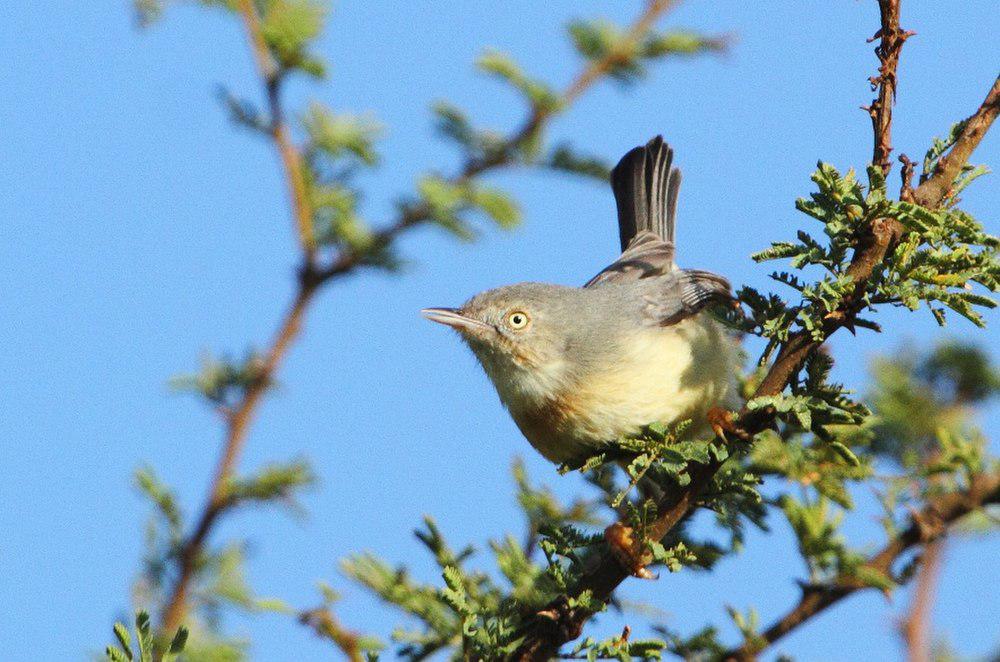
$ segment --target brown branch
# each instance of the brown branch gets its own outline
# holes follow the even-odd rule
[[[934,499],[911,518],[911,524],[882,549],[867,560],[865,566],[892,577],[892,567],[899,558],[911,548],[938,540],[947,533],[948,527],[964,516],[986,505],[1000,502],[1000,471],[992,474],[977,474],[972,480],[967,490],[943,495]],[[854,593],[872,587],[858,583],[854,578],[845,577],[829,586],[810,586],[805,588],[799,602],[757,638],[723,654],[719,659],[743,662],[754,660],[759,653],[818,614]]]
[[[223,450],[210,485],[209,496],[194,531],[185,541],[178,554],[179,571],[162,617],[161,630],[172,633],[183,622],[189,602],[188,593],[208,535],[217,518],[225,511],[228,484],[231,479],[261,398],[274,378],[279,365],[298,334],[307,308],[317,289],[317,284],[304,280],[284,319],[254,381],[246,390],[242,399],[227,419],[227,429]]]
[[[239,8],[267,94],[271,123],[271,134],[285,167],[285,174],[298,227],[303,258],[296,295],[269,348],[257,377],[227,418],[227,430],[223,449],[210,485],[209,495],[195,527],[178,552],[178,573],[166,603],[161,620],[161,631],[173,632],[184,620],[190,603],[189,593],[208,537],[214,525],[227,506],[227,486],[233,476],[257,408],[288,350],[297,337],[307,310],[314,296],[324,285],[365,265],[367,254],[345,249],[324,265],[317,264],[312,226],[312,211],[305,186],[300,153],[292,142],[282,114],[280,94],[281,73],[263,37],[259,17],[251,0],[240,0]],[[495,155],[488,159],[469,158],[450,183],[461,184],[488,171],[514,164],[519,150],[539,132],[556,111],[534,105],[524,121]],[[395,222],[374,234],[374,253],[387,247],[403,232],[430,219],[432,210],[422,202],[405,204]],[[577,76],[564,93],[563,110],[610,70],[620,53],[616,51],[606,57],[591,63]],[[628,32],[627,47],[639,39],[675,0],[652,0]]]
[[[879,40],[879,44],[875,50],[880,62],[879,75],[869,79],[876,96],[869,107],[864,108],[869,114],[872,121],[874,142],[872,163],[880,167],[884,175],[888,175],[891,165],[890,155],[892,151],[891,136],[892,108],[895,101],[897,85],[897,69],[901,50],[904,42],[915,33],[902,30],[899,25],[900,0],[878,0],[880,12],[880,29],[868,42]]]
[[[944,547],[944,540],[936,540],[926,544],[921,555],[916,584],[911,605],[906,617],[900,627],[906,650],[908,662],[931,662],[931,615],[938,576],[940,571]]]
[[[328,607],[319,607],[314,609],[307,610],[299,613],[298,618],[300,623],[310,628],[320,637],[331,641],[344,655],[351,662],[362,662],[363,658],[358,635],[344,628]]]
[[[534,105],[525,120],[512,134],[502,147],[493,151],[484,158],[471,157],[464,163],[458,174],[448,180],[451,184],[460,185],[485,172],[514,163],[520,150],[537,135],[547,120],[570,105],[612,69],[652,27],[656,20],[675,4],[677,0],[650,0],[643,11],[630,26],[625,37],[616,49],[599,59],[592,62],[577,75],[562,94],[561,108]],[[375,233],[372,244],[374,252],[386,247],[401,233],[430,219],[432,211],[426,204],[418,202],[404,204],[398,217],[393,223]],[[364,263],[366,254],[346,249],[327,266],[317,272],[317,277],[323,280],[345,273]]]
[[[902,226],[893,218],[878,218],[862,231],[847,273],[856,285],[856,296],[846,298],[839,309],[827,315],[822,331],[822,340],[816,340],[805,330],[792,334],[780,348],[774,361],[751,398],[780,394],[791,383],[806,359],[840,328],[853,329],[853,317],[863,307],[862,296],[867,281],[883,263],[902,234]],[[952,149],[941,161],[934,175],[913,192],[914,201],[930,208],[940,205],[952,182],[1000,110],[1000,80],[999,76],[979,110],[966,121],[964,130]],[[555,655],[561,645],[578,637],[591,613],[585,610],[565,608],[566,597],[562,596],[527,622],[525,638],[512,658],[524,661],[544,661]],[[900,32],[898,26],[898,0],[879,0],[883,25],[879,32],[892,35],[885,51],[877,50],[881,61],[877,118],[873,117],[876,162],[888,171],[882,162],[891,149],[891,101],[895,88],[899,49],[909,34]],[[676,494],[667,495],[657,506],[659,515],[647,530],[648,538],[660,540],[696,505],[699,495],[709,486],[721,463],[689,466],[690,481],[686,489]],[[605,551],[595,565],[570,592],[570,598],[590,593],[594,599],[605,603],[629,574],[610,551]],[[744,408],[735,424],[740,439],[747,439],[767,428],[773,420],[773,413],[763,409],[751,412]],[[834,589],[830,594],[808,595],[803,599],[823,609],[838,592]]]
[[[260,75],[265,87],[270,118],[269,129],[283,164],[300,245],[307,263],[312,264],[315,256],[316,245],[313,227],[313,212],[304,177],[301,155],[292,140],[289,128],[284,120],[280,99],[280,90],[283,72],[274,59],[264,37],[260,17],[252,0],[239,0],[238,6]]]
[[[303,267],[296,295],[277,332],[252,383],[246,388],[240,401],[227,416],[223,449],[210,484],[209,494],[193,532],[182,544],[177,555],[178,573],[165,604],[161,620],[161,631],[172,632],[183,622],[188,609],[190,588],[208,535],[217,519],[226,509],[228,483],[232,479],[250,427],[264,393],[273,381],[277,371],[288,350],[299,334],[305,313],[320,284],[314,277],[315,243],[312,230],[312,211],[305,185],[300,154],[293,144],[281,110],[280,90],[281,72],[264,39],[259,16],[252,0],[241,0],[238,7],[267,93],[272,138],[283,162],[302,252]]]
[[[983,102],[974,114],[966,120],[959,136],[947,154],[940,158],[932,176],[918,186],[913,196],[916,203],[926,207],[936,207],[948,194],[957,176],[1000,113],[1000,76],[998,76]]]
[[[916,164],[905,154],[900,154],[899,159],[902,165],[901,174],[901,185],[899,199],[903,201],[913,202],[913,191],[912,182],[915,171]]]

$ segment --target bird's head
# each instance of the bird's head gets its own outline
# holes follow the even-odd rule
[[[574,288],[538,283],[522,283],[486,291],[476,295],[459,308],[426,308],[421,313],[428,319],[451,327],[458,332],[474,353],[507,405],[517,404],[512,400],[550,397],[565,383],[573,366],[571,333],[574,326]]]

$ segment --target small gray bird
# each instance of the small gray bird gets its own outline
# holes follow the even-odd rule
[[[675,263],[675,212],[682,173],[672,165],[672,151],[660,136],[628,152],[611,172],[611,184],[616,197],[622,255],[580,288],[527,282],[478,293],[460,308],[427,308],[421,312],[426,318],[455,328],[472,349],[522,433],[543,456],[556,463],[578,464],[623,437],[637,435],[646,425],[692,419],[702,431],[718,406],[731,403],[738,361],[736,340],[705,311],[711,304],[732,299],[727,279],[703,270],[680,269]]]

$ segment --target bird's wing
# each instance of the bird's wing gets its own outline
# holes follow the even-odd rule
[[[644,145],[634,148],[625,155],[611,173],[611,182],[617,205],[621,248],[623,252],[619,258],[589,281],[584,287],[590,287],[606,283],[633,280],[666,274],[674,270],[674,238],[675,216],[681,176],[680,171],[671,167],[673,152],[660,135]]]
[[[655,281],[651,280],[642,297],[645,303],[644,315],[647,320],[659,326],[670,326],[698,313],[713,303],[732,299],[730,284],[725,278],[707,271],[697,270],[677,269]]]

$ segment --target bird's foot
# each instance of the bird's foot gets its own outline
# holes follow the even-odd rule
[[[711,428],[717,437],[727,441],[726,432],[735,433],[737,429],[734,423],[734,413],[721,407],[711,407],[706,413],[706,418]]]
[[[650,571],[646,566],[646,556],[644,546],[636,537],[634,529],[620,522],[616,522],[605,528],[604,537],[617,561],[633,576],[644,579],[656,579],[657,575]]]

